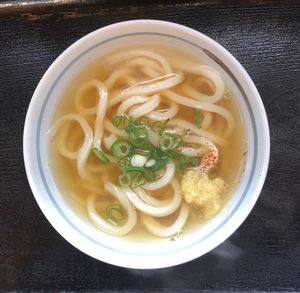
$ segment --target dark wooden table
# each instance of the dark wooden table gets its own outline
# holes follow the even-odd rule
[[[70,1],[64,4],[47,1],[29,1],[28,6],[16,1],[0,1],[0,211],[0,291],[51,291],[64,290],[68,292],[75,291],[131,292],[146,291],[194,292],[199,290],[218,291],[300,291],[300,85],[300,1],[211,1]],[[241,63],[252,77],[262,97],[269,118],[271,137],[271,157],[268,175],[261,195],[253,211],[241,227],[224,243],[208,254],[184,265],[160,270],[135,270],[118,268],[90,258],[67,243],[51,226],[38,208],[28,184],[24,168],[22,152],[22,137],[25,115],[33,92],[41,76],[58,55],[73,42],[91,31],[112,23],[137,18],[153,18],[177,22],[189,26],[206,34],[227,48]]]

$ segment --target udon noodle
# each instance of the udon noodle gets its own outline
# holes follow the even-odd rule
[[[238,177],[242,158],[242,141],[241,120],[233,96],[218,72],[195,58],[169,48],[146,47],[139,49],[128,49],[113,53],[94,62],[71,84],[60,105],[48,134],[52,147],[51,159],[66,197],[84,210],[88,221],[98,229],[113,236],[122,236],[140,229],[159,237],[170,237],[194,224],[201,223],[214,216],[222,209]]]

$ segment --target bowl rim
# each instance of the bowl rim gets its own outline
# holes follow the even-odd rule
[[[269,163],[270,149],[270,139],[268,122],[265,110],[259,94],[253,82],[248,74],[239,62],[224,48],[219,44],[205,35],[188,27],[175,23],[157,20],[132,20],[117,23],[101,28],[92,32],[81,38],[66,49],[50,66],[41,79],[34,93],[27,112],[24,129],[23,138],[23,153],[26,172],[31,189],[38,204],[44,214],[53,227],[70,243],[77,248],[87,254],[99,260],[112,264],[129,268],[140,268],[144,269],[153,268],[161,268],[181,264],[196,258],[206,253],[214,248],[227,239],[244,221],[252,209],[260,194],[266,175]],[[203,250],[198,254],[190,254],[183,251],[179,257],[174,257],[168,260],[168,263],[146,263],[142,261],[136,261],[128,262],[127,258],[121,261],[113,259],[97,257],[93,251],[88,250],[76,241],[80,240],[78,236],[66,234],[66,227],[62,227],[56,222],[54,222],[53,217],[43,202],[43,199],[32,175],[32,165],[30,161],[32,146],[30,142],[32,121],[32,116],[37,114],[35,112],[35,103],[41,94],[41,90],[43,86],[47,81],[48,76],[55,67],[60,67],[59,63],[68,57],[70,51],[74,48],[79,47],[92,37],[98,35],[104,31],[115,30],[126,27],[135,26],[146,26],[150,27],[154,25],[186,32],[188,34],[200,39],[204,39],[217,49],[222,52],[239,71],[242,75],[245,81],[254,95],[255,101],[260,111],[260,117],[263,122],[262,128],[265,135],[265,142],[262,151],[265,155],[263,165],[260,174],[252,201],[248,204],[244,214],[234,221],[234,225],[221,237],[218,237],[218,241]]]

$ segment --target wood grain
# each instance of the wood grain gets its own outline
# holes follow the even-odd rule
[[[135,292],[143,291],[156,292],[195,292],[199,290],[218,291],[300,291],[300,151],[300,116],[300,1],[273,3],[276,1],[232,2],[215,1],[211,3],[196,1],[156,2],[150,1],[102,1],[86,5],[51,7],[41,9],[36,12],[20,11],[9,14],[0,12],[0,161],[0,291],[15,290],[22,292],[30,290],[39,292],[43,289],[47,291],[65,290],[71,292],[78,290],[84,291]],[[253,211],[234,235],[210,253],[189,263],[172,268],[152,271],[122,269],[99,262],[83,254],[66,242],[49,224],[36,204],[26,178],[22,155],[22,142],[23,126],[27,108],[36,85],[47,68],[64,49],[84,35],[96,29],[112,23],[136,18],[154,18],[178,22],[207,34],[228,49],[241,63],[252,77],[262,97],[270,123],[271,143],[271,155],[268,175],[261,195]]]

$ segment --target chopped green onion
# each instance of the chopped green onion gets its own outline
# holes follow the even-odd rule
[[[133,146],[122,140],[118,139],[112,145],[110,149],[110,153],[117,158],[120,158],[128,156],[132,151],[133,150]]]
[[[137,126],[134,121],[132,116],[129,116],[128,121],[128,125],[126,129],[126,132],[129,133],[133,131],[136,127]]]
[[[140,139],[144,139],[148,137],[148,132],[147,127],[143,126],[137,126],[134,130],[134,134]]]
[[[150,122],[149,118],[146,116],[142,116],[138,118],[135,122],[135,123],[139,125],[143,125],[148,126]]]
[[[111,161],[108,158],[101,149],[95,146],[92,149],[93,153],[102,161],[105,163],[107,163]]]
[[[151,126],[152,130],[155,132],[159,132],[161,130],[162,126],[162,122],[161,121],[158,121],[154,122]]]
[[[106,211],[106,215],[108,219],[112,224],[117,225],[117,223],[123,220],[124,220],[127,215],[126,210],[119,204],[113,204],[115,205],[108,206],[105,211]]]
[[[150,149],[145,149],[135,148],[134,152],[137,154],[139,154],[143,156],[149,157],[151,153]]]
[[[158,132],[160,136],[161,135],[162,135],[166,127],[168,122],[169,122],[169,119],[166,120],[162,122],[163,121],[157,121],[152,124],[151,127],[154,132]]]
[[[151,167],[155,165],[156,163],[157,162],[153,159],[148,160],[145,164],[145,167]]]
[[[125,173],[128,171],[126,171],[122,174],[119,177],[119,182],[122,187],[128,187],[135,188],[144,184],[146,180],[142,172],[134,170],[135,171],[133,171],[129,173]]]
[[[166,120],[165,120],[160,130],[159,131],[159,135],[161,136],[165,130],[166,127],[168,122],[169,122],[169,119],[168,119]]]
[[[160,138],[159,143],[160,148],[164,151],[172,149],[173,143],[173,139],[170,137],[164,136]]]
[[[176,165],[177,172],[184,172],[186,168],[198,167],[200,164],[197,158],[189,158],[185,155],[175,150],[183,144],[183,136],[173,131],[165,130],[169,120],[151,122],[147,116],[142,116],[135,120],[132,116],[120,115],[113,116],[113,124],[120,129],[125,130],[128,135],[129,143],[119,139],[112,144],[110,151],[118,160],[116,165],[123,171],[119,177],[119,181],[122,186],[139,186],[144,184],[146,177],[154,181],[157,179],[154,173],[162,168],[172,159]],[[150,126],[153,131],[158,132],[160,136],[158,148],[152,145],[148,139]],[[201,128],[200,110],[195,108],[195,114],[197,127]],[[100,157],[103,153],[101,150]]]
[[[124,168],[123,171],[125,174],[132,172],[140,172],[144,174],[146,176],[151,180],[154,181],[156,180],[156,176],[143,167],[131,166]]]
[[[197,109],[195,109],[195,116],[197,128],[201,128],[201,120],[200,115],[200,111],[197,107]]]
[[[173,150],[182,145],[183,141],[182,137],[180,135],[172,133],[165,132],[163,136],[160,138],[159,145],[162,151],[166,151]]]
[[[178,160],[184,158],[185,158],[187,157],[183,154],[174,150],[172,150],[164,152],[171,158]]]
[[[173,130],[166,130],[164,133],[164,135],[171,137],[175,137],[179,136],[182,137],[180,135]]]
[[[148,131],[146,126],[140,125],[142,126],[137,126],[131,131],[130,131],[129,135],[129,139],[132,144],[136,146],[140,146],[144,144],[145,144],[146,141],[148,136]]]
[[[166,165],[169,161],[170,160],[166,157],[162,157],[158,159],[154,162],[156,163],[151,166],[150,167],[151,170],[153,171],[157,171],[159,170]]]
[[[158,148],[155,147],[149,143],[147,146],[148,146],[150,151],[151,157],[152,158],[156,160],[157,159],[164,155],[164,152],[163,152]]]
[[[137,173],[139,174],[134,175],[133,179],[132,177],[131,186],[133,188],[135,188],[144,184],[145,184],[145,180],[146,182],[145,178],[142,173]]]
[[[126,167],[130,166],[130,157],[126,156],[128,157],[124,157],[118,160],[117,162],[117,166],[122,170]]]
[[[112,120],[113,125],[115,126],[119,129],[124,130],[122,129],[127,129],[127,128],[129,125],[129,120],[127,116],[125,115],[115,115]]]
[[[125,173],[121,174],[118,178],[119,182],[122,187],[129,187],[131,185],[132,179],[132,175],[127,173]]]
[[[167,154],[159,149],[152,146],[151,147],[151,158],[155,160],[155,164],[150,167],[150,168],[152,171],[156,171],[160,169],[166,165],[169,161],[169,159],[167,156]]]
[[[177,152],[174,150],[170,150],[165,152],[168,156],[169,157],[173,159],[177,160],[177,168],[176,168],[179,173],[183,173],[187,166],[187,160],[188,160],[187,156],[181,153]]]
[[[168,156],[169,157],[176,160],[177,162],[177,168],[176,168],[179,173],[183,173],[184,172],[186,168],[196,167],[200,166],[200,163],[196,157],[189,158],[185,155],[181,153],[174,151],[176,150],[170,150],[172,151],[167,151],[165,152]]]
[[[147,161],[148,158],[145,156],[138,154],[134,154],[131,159],[131,164],[132,166],[136,166],[143,167]]]
[[[182,145],[183,141],[182,137],[180,135],[176,135],[172,134],[173,135],[170,135],[173,139],[173,143],[174,143],[173,149],[174,149]],[[170,134],[166,134],[168,135]]]
[[[199,167],[200,165],[200,163],[197,158],[189,158],[184,155],[182,157],[181,155],[179,159],[178,160],[178,166],[177,170],[179,173],[183,173],[187,167],[188,168]]]

